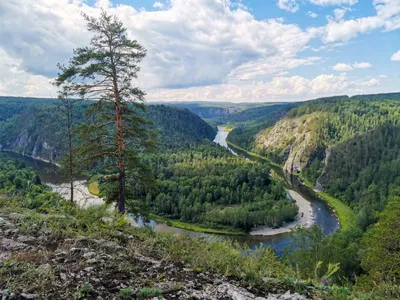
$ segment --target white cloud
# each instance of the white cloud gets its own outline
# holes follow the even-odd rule
[[[278,0],[278,2],[277,4],[279,8],[293,13],[297,11],[298,11],[299,7],[297,0]]]
[[[344,72],[351,71],[354,69],[365,69],[373,67],[371,66],[373,65],[367,62],[357,62],[351,65],[343,63],[339,63],[335,65],[332,69],[336,71]]]
[[[366,33],[377,29],[382,28],[386,31],[392,31],[400,28],[400,0],[372,0],[376,11],[376,15],[367,17],[344,21],[342,19],[334,20],[330,18],[328,23],[325,27],[324,40],[327,42],[348,41],[362,33]],[[341,17],[340,13],[337,17]]]
[[[373,67],[371,66],[373,65],[367,62],[361,62],[359,63],[357,62],[353,64],[353,67],[359,69],[365,69]]]
[[[6,52],[0,48],[0,95],[9,96],[30,96],[53,97],[57,95],[55,87],[50,84],[50,80],[46,77],[41,75],[34,75],[24,71],[22,61],[8,56]]]
[[[283,19],[257,20],[241,3],[225,0],[166,0],[162,10],[148,11],[121,4],[116,6],[109,0],[97,0],[92,8],[83,0],[25,0],[23,10],[19,0],[0,1],[0,77],[0,94],[47,96],[54,94],[54,88],[47,82],[57,74],[56,64],[67,62],[74,48],[87,45],[90,37],[86,30],[80,11],[99,16],[100,7],[108,7],[109,12],[118,16],[128,29],[129,36],[135,38],[148,49],[148,55],[143,62],[138,84],[149,92],[149,99],[195,99],[245,100],[291,99],[290,92],[299,99],[319,95],[347,91],[356,86],[361,89],[368,86],[348,81],[344,74],[338,76],[326,74],[310,79],[286,74],[298,67],[321,63],[322,57],[299,56],[304,49],[319,51],[339,46],[344,43],[327,44],[318,48],[310,48],[310,41],[322,35],[325,40],[340,40],[359,33],[359,27],[342,35],[334,33],[323,27],[303,29],[295,24],[286,24]],[[397,27],[394,2],[374,0],[378,17],[384,21],[381,26],[387,30]],[[300,2],[280,0],[292,10],[297,10]],[[331,1],[320,1],[318,5],[334,5]],[[328,25],[344,23],[331,20]],[[378,19],[371,16],[373,24]],[[350,63],[349,68],[358,68]],[[372,25],[367,28],[378,28]]]
[[[322,6],[331,6],[348,5],[350,6],[355,4],[359,1],[357,0],[306,0],[312,4]],[[299,2],[303,2],[300,0],[277,0],[277,6],[282,9],[293,13],[298,11],[299,9]],[[319,16],[314,13],[316,16]]]
[[[339,63],[335,65],[332,69],[335,71],[345,72],[353,70],[352,66],[351,66],[347,64],[341,63]]]
[[[332,11],[334,12],[335,20],[338,21],[342,20],[344,17],[347,11],[352,11],[352,9],[350,8],[339,8]]]
[[[350,5],[350,6],[355,4],[359,1],[357,0],[308,0],[313,4],[323,6],[333,6],[346,5]]]
[[[118,16],[128,29],[129,34],[143,44],[148,51],[148,55],[144,61],[139,80],[146,89],[154,87],[181,87],[224,83],[238,68],[241,78],[252,78],[252,70],[247,74],[239,67],[248,65],[255,61],[268,63],[270,68],[280,72],[290,69],[295,65],[310,64],[311,59],[296,59],[297,55],[317,33],[311,29],[306,31],[294,24],[284,24],[283,20],[271,19],[259,21],[249,12],[239,8],[233,9],[231,2],[216,0],[199,0],[195,1],[171,0],[167,9],[160,11],[137,11],[133,7],[125,5],[114,6],[105,0],[98,1],[95,7],[89,7],[83,1],[57,0],[25,0],[24,5],[25,9],[21,10],[19,0],[0,1],[0,10],[7,19],[15,21],[0,27],[0,45],[7,53],[22,60],[24,69],[28,72],[50,77],[55,76],[57,62],[66,62],[72,54],[72,49],[87,44],[89,36],[85,29],[80,10],[92,15],[98,15],[100,11],[97,6],[110,5],[109,12]]]
[[[281,58],[275,57],[257,61],[253,61],[242,65],[231,72],[229,76],[235,78],[242,80],[247,80],[265,76],[277,74],[281,74],[286,70],[290,70],[298,67],[303,65],[304,66],[312,65],[321,59],[321,57],[294,58]]]
[[[310,11],[306,14],[312,18],[317,18],[319,15],[317,13]]]
[[[400,61],[400,49],[399,51],[393,54],[391,58],[392,61]]]
[[[364,86],[368,86],[371,87],[378,86],[380,85],[380,81],[377,79],[373,78],[367,81],[365,81],[361,84]]]
[[[155,8],[163,9],[164,8],[164,4],[160,2],[156,1],[153,5],[154,9]]]
[[[205,100],[203,101],[227,100],[235,102],[248,101],[270,102],[277,101],[293,101],[310,99],[320,97],[342,94],[369,93],[375,91],[374,88],[380,84],[376,79],[367,79],[352,81],[347,78],[346,74],[337,75],[329,74],[323,74],[310,79],[299,76],[285,77],[274,77],[271,81],[250,83],[242,85],[223,84],[219,85],[200,87],[195,87],[184,89],[163,89],[151,91],[148,96],[150,100],[158,100],[163,99],[167,101],[177,100],[182,101],[194,101]]]

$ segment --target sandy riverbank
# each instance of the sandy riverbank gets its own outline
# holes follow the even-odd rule
[[[313,213],[312,207],[310,202],[308,201],[298,193],[292,190],[288,190],[289,195],[295,200],[299,208],[299,212],[294,222],[288,223],[281,227],[276,229],[274,229],[268,226],[263,226],[255,228],[250,232],[250,235],[259,236],[270,236],[289,232],[297,226],[302,226],[308,228],[314,224],[314,220],[312,219]]]
[[[87,207],[93,205],[100,205],[104,204],[104,200],[101,198],[94,195],[89,192],[86,181],[74,181],[74,200],[82,207]],[[54,192],[59,193],[64,199],[69,200],[70,198],[70,184],[68,183],[56,184],[58,185],[46,183],[46,185],[50,186]]]

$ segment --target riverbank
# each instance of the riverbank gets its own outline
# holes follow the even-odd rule
[[[354,211],[347,205],[338,199],[324,192],[318,190],[313,187],[312,183],[305,179],[301,174],[297,175],[301,180],[302,184],[313,190],[316,194],[330,206],[334,214],[338,217],[339,221],[340,228],[347,229],[355,226],[355,219],[356,217]]]
[[[91,193],[90,192],[86,181],[74,181],[74,201],[80,206],[85,208],[94,205],[101,205],[105,203],[103,199]],[[68,183],[57,184],[45,183],[47,185],[52,188],[53,191],[60,194],[64,199],[69,200],[71,193],[70,184]]]
[[[332,206],[339,219],[340,227],[344,229],[350,228],[355,226],[355,214],[353,210],[347,205],[339,200],[324,192],[321,192],[315,191],[318,196],[319,196],[324,200],[330,205]]]
[[[312,204],[308,201],[298,193],[292,190],[288,190],[288,192],[291,197],[296,203],[299,208],[299,212],[297,216],[295,221],[288,223],[281,227],[275,229],[268,226],[262,226],[254,229],[248,234],[255,236],[269,236],[291,232],[295,227],[299,226],[309,228],[314,224],[313,215]]]
[[[168,226],[182,229],[195,232],[212,234],[225,235],[235,235],[237,236],[246,235],[246,233],[241,231],[233,231],[226,229],[227,230],[219,229],[215,229],[203,227],[200,226],[202,225],[188,223],[160,216],[153,214],[149,214],[149,217],[154,220],[161,223],[165,223]]]
[[[267,158],[253,152],[251,152],[226,140],[228,146],[233,148],[235,150],[239,150],[240,152],[244,152],[247,156],[252,157],[256,159],[260,159],[267,162],[272,166],[276,167],[277,168],[282,168],[282,166],[274,162]]]

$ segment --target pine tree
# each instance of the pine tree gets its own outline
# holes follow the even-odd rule
[[[83,143],[80,152],[86,159],[88,163],[108,163],[107,168],[114,168],[117,176],[108,176],[118,182],[117,195],[118,209],[120,213],[125,213],[126,187],[129,183],[135,184],[139,181],[144,184],[148,183],[150,171],[140,161],[138,153],[154,146],[154,137],[149,127],[149,122],[143,118],[143,112],[145,108],[143,103],[145,94],[140,88],[133,86],[132,82],[137,76],[140,69],[138,65],[145,56],[147,51],[135,40],[130,40],[127,35],[127,30],[117,18],[102,11],[99,19],[82,14],[87,23],[87,28],[93,35],[89,46],[74,50],[74,55],[67,66],[60,66],[61,72],[56,80],[56,84],[60,86],[67,83],[69,88],[69,92],[82,99],[94,101],[86,112],[87,121],[80,129],[80,138]]]

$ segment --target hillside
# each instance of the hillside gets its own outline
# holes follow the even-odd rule
[[[198,101],[200,102],[151,102],[150,105],[157,104],[163,104],[174,107],[181,108],[185,108],[204,119],[211,123],[216,125],[223,124],[230,116],[252,108],[255,108],[272,105],[274,103],[246,103],[214,102],[204,102]]]
[[[65,151],[65,146],[62,141],[63,137],[63,119],[52,100],[29,98],[21,98],[14,102],[14,98],[4,97],[0,97],[0,149],[14,151],[25,155],[42,158],[51,161],[58,161]],[[199,117],[192,113],[186,109],[181,109],[160,105],[150,105],[145,113],[145,117],[153,122],[155,128],[158,133],[158,137],[160,145],[173,145],[176,141],[189,143],[206,139],[212,140],[215,137],[216,129],[209,125]],[[84,121],[83,111],[89,103],[82,103],[78,108],[77,106],[74,113],[76,125]]]
[[[393,94],[364,95],[351,97],[344,96],[321,99],[306,102],[288,111],[285,116],[278,121],[272,126],[268,126],[255,134],[249,134],[251,125],[244,129],[239,128],[233,131],[234,135],[228,139],[232,141],[247,141],[247,149],[269,158],[282,165],[284,170],[291,173],[297,173],[310,184],[349,205],[355,211],[357,225],[364,230],[376,221],[376,213],[384,209],[389,198],[394,194],[399,181],[397,171],[400,143],[400,104],[397,93]],[[271,117],[271,122],[276,121]]]
[[[330,194],[336,197],[355,208],[360,210],[357,219],[359,225],[364,229],[375,221],[376,217],[375,213],[383,210],[387,203],[390,196],[396,193],[400,182],[400,127],[386,124],[362,135],[357,136],[345,142],[338,144],[331,148],[321,175],[318,179],[318,185]],[[314,172],[318,173],[317,168]]]
[[[301,172],[316,159],[322,161],[325,156],[325,151],[338,143],[345,141],[355,136],[377,128],[386,122],[390,122],[395,125],[399,122],[400,110],[399,102],[392,100],[373,100],[342,97],[335,98],[329,98],[306,102],[297,108],[293,108],[289,113],[274,126],[263,130],[255,138],[255,144],[254,148],[257,152],[265,154],[271,152],[278,154],[284,163],[284,169],[290,172]]]

